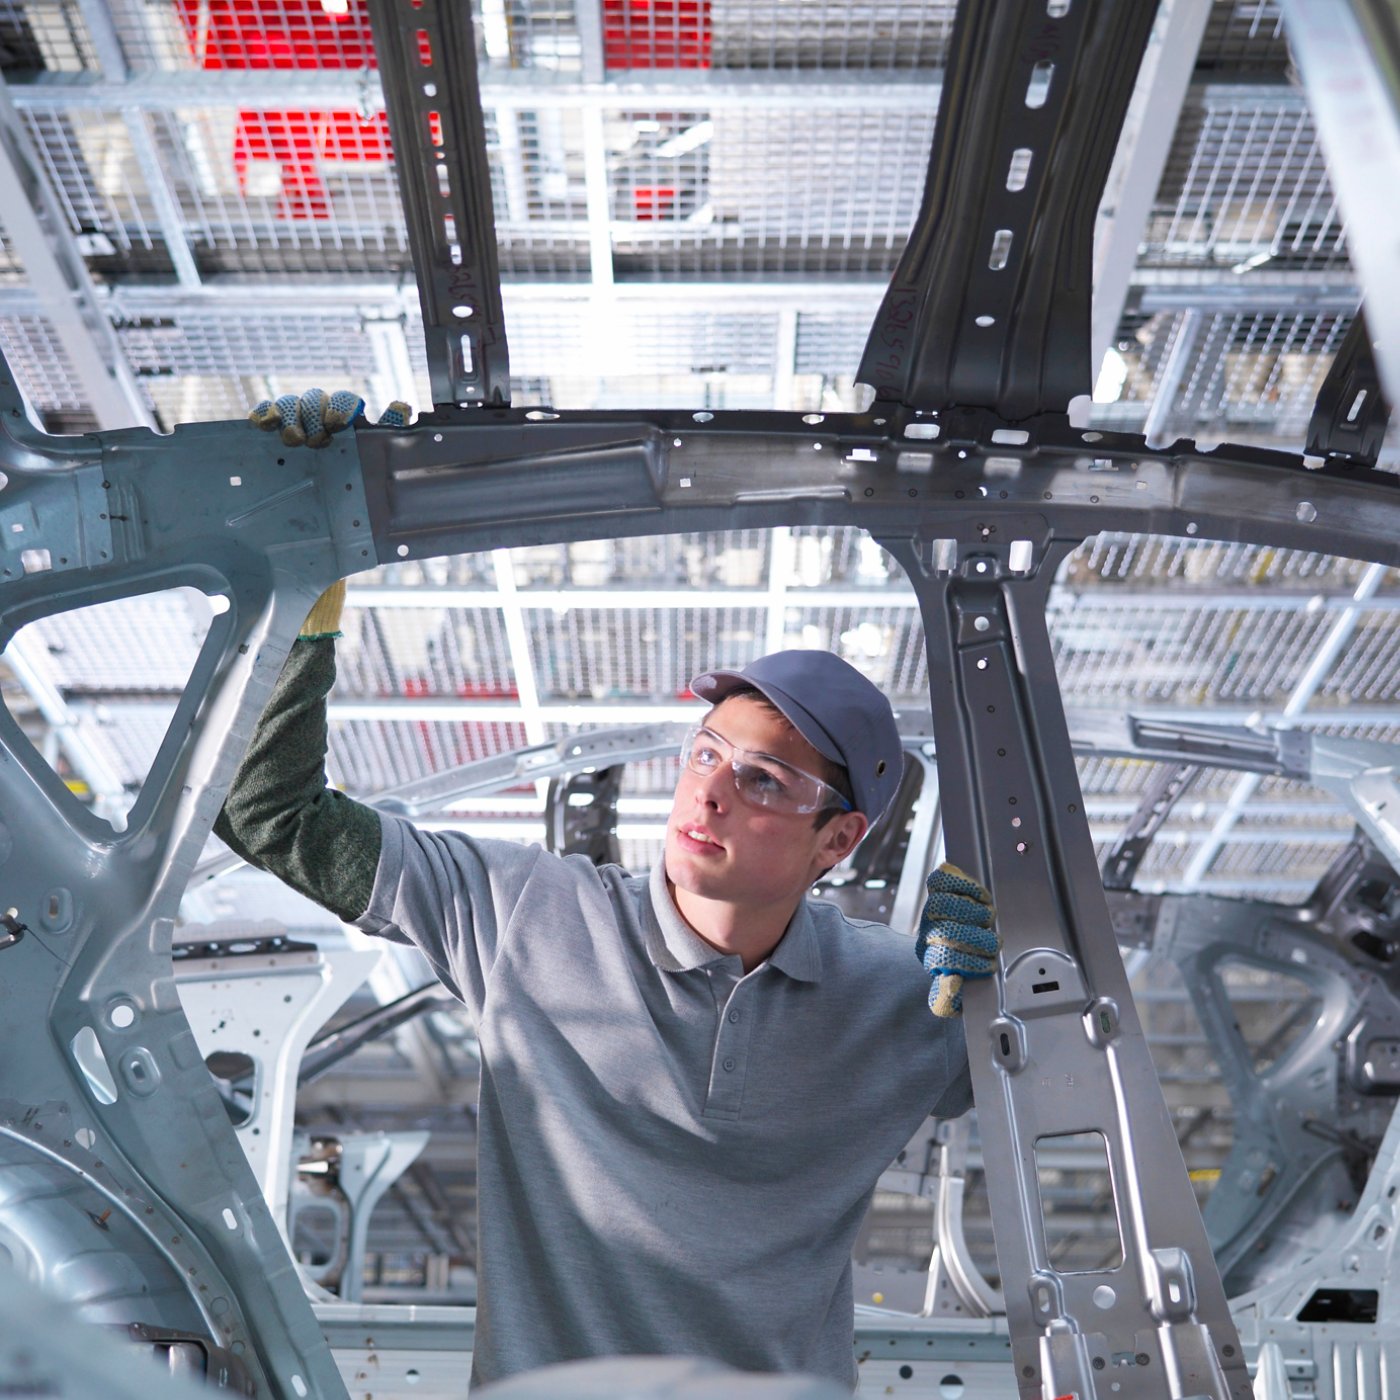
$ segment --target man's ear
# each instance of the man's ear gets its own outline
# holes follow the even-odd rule
[[[868,819],[861,812],[845,812],[835,817],[822,828],[820,833],[821,839],[820,854],[823,865],[828,869],[848,857],[864,835],[869,825]]]

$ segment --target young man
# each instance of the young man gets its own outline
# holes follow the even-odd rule
[[[555,1361],[615,1354],[698,1354],[757,1371],[808,1371],[854,1384],[850,1248],[878,1178],[928,1114],[960,1115],[971,1103],[966,1053],[948,971],[960,964],[949,940],[995,952],[990,909],[965,878],[936,875],[918,949],[940,980],[944,1017],[930,1017],[909,938],[804,899],[816,877],[847,856],[896,792],[903,758],[889,703],[862,675],[828,652],[785,652],[696,678],[691,688],[712,706],[686,740],[661,863],[647,877],[464,833],[430,833],[325,788],[326,696],[331,686],[343,584],[326,591],[295,645],[214,828],[237,851],[369,933],[419,947],[443,983],[471,1009],[480,1044],[478,1311],[473,1380],[484,1382]],[[985,975],[993,965],[987,954],[962,959],[967,975]]]

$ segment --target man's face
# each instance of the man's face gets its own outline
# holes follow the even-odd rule
[[[666,875],[677,889],[697,897],[745,907],[769,908],[800,899],[819,873],[848,854],[866,826],[858,814],[842,814],[816,830],[814,813],[791,813],[750,805],[739,797],[729,764],[724,764],[706,776],[682,767],[665,836]],[[772,756],[810,774],[820,775],[823,761],[812,746],[783,718],[749,696],[722,701],[705,720],[707,728],[736,747]]]

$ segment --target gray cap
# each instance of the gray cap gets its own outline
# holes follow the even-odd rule
[[[741,670],[717,670],[704,673],[691,680],[690,689],[700,698],[716,704],[741,686],[752,686],[769,699],[820,754],[848,770],[856,807],[874,823],[895,796],[903,773],[903,753],[894,716],[886,696],[855,668],[831,652],[816,650],[785,650],[759,658]]]

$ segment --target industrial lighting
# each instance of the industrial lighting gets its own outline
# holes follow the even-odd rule
[[[664,142],[655,149],[658,157],[670,159],[686,154],[706,143],[712,138],[714,130],[714,122],[706,120],[698,123]]]
[[[1116,402],[1120,398],[1128,375],[1128,365],[1122,354],[1110,346],[1106,351],[1094,388],[1092,396],[1093,402],[1103,404]]]
[[[1231,271],[1235,274],[1242,274],[1260,266],[1272,259],[1273,255],[1272,250],[1265,250],[1254,254],[1232,267]]]
[[[486,55],[490,59],[508,59],[510,55],[510,31],[503,0],[482,0],[481,17],[483,33],[483,43]]]

